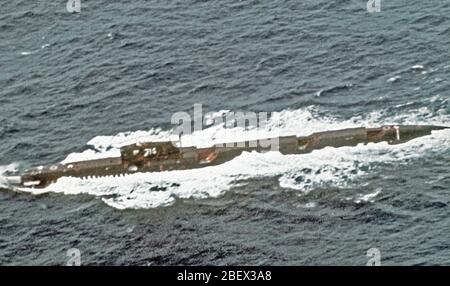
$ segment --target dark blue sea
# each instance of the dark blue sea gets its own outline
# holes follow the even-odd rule
[[[173,132],[172,115],[177,112],[192,113],[194,104],[202,104],[204,113],[214,119],[229,111],[270,112],[268,124],[260,129],[227,128],[221,125],[208,126],[187,138],[198,144],[207,144],[216,140],[240,140],[248,136],[278,134],[307,135],[313,132],[352,127],[375,127],[387,124],[434,124],[450,126],[450,1],[382,0],[380,12],[368,13],[365,0],[211,0],[139,0],[133,1],[81,0],[81,13],[68,13],[65,0],[51,1],[2,0],[0,18],[0,173],[82,157],[89,158],[107,152],[126,142],[168,138]],[[139,174],[118,178],[77,179],[64,178],[42,190],[19,190],[11,187],[0,176],[0,265],[66,265],[68,249],[79,249],[82,265],[367,265],[375,248],[381,265],[450,265],[450,131],[443,130],[398,146],[381,143],[339,148],[327,148],[303,155],[282,155],[276,152],[260,154],[247,152],[223,165],[194,170]]]

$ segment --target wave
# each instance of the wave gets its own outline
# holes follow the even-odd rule
[[[336,93],[352,89],[355,86],[351,83],[347,84],[346,84],[334,86],[322,89],[319,90],[316,94],[317,97],[321,97],[327,95],[332,95]]]

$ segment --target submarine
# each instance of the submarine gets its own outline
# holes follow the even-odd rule
[[[158,172],[176,170],[183,170],[199,168],[221,164],[231,160],[246,151],[269,152],[273,147],[261,143],[263,139],[249,141],[231,142],[224,144],[217,144],[211,147],[199,148],[194,146],[186,147],[177,147],[172,141],[158,142],[140,142],[120,147],[120,156],[114,157],[66,163],[60,163],[43,166],[35,167],[18,174],[6,174],[6,180],[10,185],[31,188],[43,188],[55,182],[62,177],[92,178],[108,176],[120,176],[142,172]],[[446,126],[422,125],[388,125],[371,129],[363,127],[319,132],[306,136],[284,136],[265,139],[271,142],[277,142],[277,151],[283,154],[300,154],[307,153],[327,147],[335,147],[354,146],[361,144],[384,142],[391,144],[400,144],[422,136],[431,135],[432,131],[450,128]]]

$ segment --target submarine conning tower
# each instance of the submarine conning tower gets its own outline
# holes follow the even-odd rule
[[[434,131],[450,128],[445,126],[423,125],[387,125],[379,128],[367,128],[363,127],[319,132],[306,136],[284,136],[273,138],[246,141],[225,143],[206,148],[188,147],[176,147],[170,141],[162,142],[155,142],[137,143],[125,146],[120,149],[120,157],[115,157],[75,162],[64,164],[60,163],[47,166],[41,166],[27,170],[22,174],[7,174],[7,180],[11,185],[40,188],[45,187],[62,177],[76,177],[85,178],[111,176],[121,176],[125,174],[140,172],[158,172],[172,170],[182,170],[198,168],[221,164],[231,160],[246,151],[266,152],[276,150],[283,154],[298,154],[307,153],[327,147],[355,146],[361,144],[384,142],[391,144],[400,144],[422,136],[430,135]],[[277,142],[278,146],[269,146],[260,144],[262,140]]]

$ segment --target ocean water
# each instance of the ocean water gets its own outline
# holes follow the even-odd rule
[[[210,126],[183,139],[187,144],[206,145],[217,142],[278,134],[305,135],[318,131],[361,126],[372,127],[387,124],[427,124],[450,125],[450,17],[450,1],[381,1],[381,12],[368,14],[365,0],[245,1],[95,1],[81,0],[81,13],[67,13],[65,1],[9,1],[3,4],[0,21],[0,172],[36,165],[114,154],[118,145],[139,140],[160,140],[170,137],[174,127],[170,121],[172,114],[181,111],[192,112],[194,104],[202,104],[205,112],[247,111],[272,113],[267,125],[259,130]],[[126,177],[87,179],[64,178],[42,190],[12,189],[0,175],[0,265],[65,265],[69,259],[66,254],[72,247],[80,250],[83,265],[367,265],[369,248],[378,248],[382,265],[433,265],[450,263],[450,131],[444,130],[400,145],[391,146],[384,143],[318,150],[310,154],[284,156],[275,152],[262,154],[246,153],[223,165],[193,170],[131,175]]]

